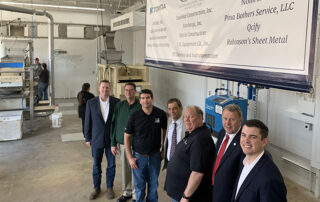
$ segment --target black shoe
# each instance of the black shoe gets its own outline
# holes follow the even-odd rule
[[[125,196],[123,195],[119,198],[118,198],[117,202],[125,202],[129,199],[133,197],[131,196]]]
[[[132,200],[132,202],[136,202],[136,200]]]

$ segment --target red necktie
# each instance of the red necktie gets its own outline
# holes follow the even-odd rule
[[[218,154],[216,159],[215,162],[213,171],[212,176],[212,185],[214,185],[214,180],[216,172],[219,166],[221,160],[223,156],[228,143],[229,137],[229,136],[227,133],[225,140],[223,142]]]

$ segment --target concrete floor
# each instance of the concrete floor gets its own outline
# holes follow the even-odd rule
[[[81,124],[76,115],[63,115],[63,128],[51,128],[51,121],[47,119],[42,119],[35,121],[39,127],[37,131],[24,135],[22,140],[5,142],[0,142],[0,201],[3,202],[45,202],[50,201],[54,202],[75,201],[80,202],[85,201],[89,201],[88,197],[92,189],[92,176],[91,178],[92,162],[90,148],[85,145],[83,141],[79,141],[61,142],[61,134],[77,133],[81,131]],[[289,202],[320,202],[320,199],[315,199],[312,194],[300,186],[286,179],[286,183],[288,191],[287,197]],[[114,187],[116,198],[110,201],[115,201],[121,194],[121,167],[119,157],[117,157],[117,169]],[[165,176],[165,172],[161,172],[159,179],[159,202],[165,202],[170,201],[163,189]],[[95,201],[100,202],[105,201],[109,201],[106,196],[104,187],[102,193]],[[107,167],[104,159],[103,168]],[[105,175],[101,181],[105,183]]]

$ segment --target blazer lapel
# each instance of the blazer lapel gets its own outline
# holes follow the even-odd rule
[[[239,173],[236,180],[232,196],[231,200],[232,199],[233,202],[236,196],[234,195],[236,195],[237,187],[240,177],[240,175],[242,171],[244,166],[243,163],[242,163],[245,156],[243,153],[243,156],[241,158],[240,162],[241,162],[240,166]]]
[[[109,97],[109,111],[107,119],[106,123],[107,121],[108,123],[109,119],[111,120],[112,119],[112,115],[110,114],[113,114],[109,112],[114,111],[112,110],[114,106],[113,99],[111,99],[110,95]]]
[[[100,100],[99,95],[96,100],[96,105],[95,103],[97,113],[98,115],[101,119],[102,120],[104,121],[103,116],[101,110],[100,104]]]
[[[260,169],[264,164],[267,159],[266,156],[265,152],[261,158],[250,172],[244,181],[240,188],[238,193],[236,197],[236,201],[241,194],[242,194],[245,189],[251,182],[254,178],[259,172]],[[239,172],[239,177],[241,174],[241,172]],[[239,183],[236,183],[236,187],[237,185]]]
[[[217,150],[216,148],[215,156],[219,155],[218,154],[219,149],[222,143],[222,139],[223,140],[226,133],[224,129],[223,130],[219,132],[218,139],[216,146]],[[221,139],[220,137],[219,139],[221,133],[222,135]]]

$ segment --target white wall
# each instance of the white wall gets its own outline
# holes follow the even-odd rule
[[[81,89],[83,83],[87,82],[91,84],[91,92],[96,95],[97,84],[96,75],[96,40],[74,40],[54,39],[55,49],[60,49],[68,51],[66,54],[55,54],[54,67],[54,74],[55,94],[56,98],[69,98],[76,97],[77,94]],[[44,62],[48,64],[48,39],[34,39],[34,53],[35,57],[39,57],[40,63]]]

